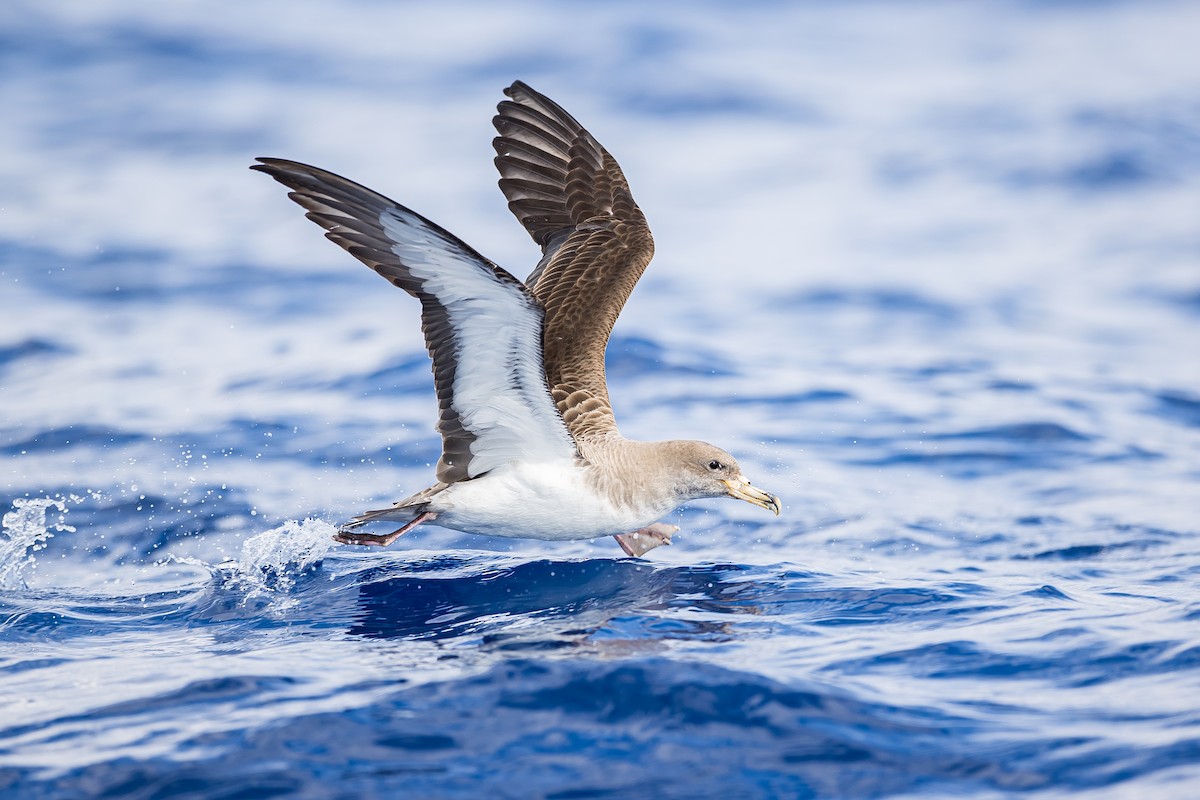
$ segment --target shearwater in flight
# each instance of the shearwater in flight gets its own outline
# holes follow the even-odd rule
[[[627,555],[638,556],[669,540],[678,527],[657,521],[689,500],[728,496],[780,513],[780,499],[751,485],[730,453],[700,441],[635,442],[620,435],[608,398],[604,354],[613,323],[654,253],[652,235],[617,162],[569,113],[522,82],[513,83],[494,118],[499,184],[512,211],[543,251],[541,259],[524,283],[433,222],[370,189],[321,169],[286,160],[261,157],[253,167],[280,182],[333,242],[420,301],[422,327],[433,367],[443,448],[433,485],[385,509],[365,512],[341,527],[335,538],[341,543],[386,546],[421,523],[495,536],[560,540],[614,536]],[[364,533],[363,526],[378,521],[399,521],[403,525],[389,534]]]

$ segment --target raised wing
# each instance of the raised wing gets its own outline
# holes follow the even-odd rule
[[[288,196],[307,210],[306,216],[327,230],[326,236],[391,282],[421,300],[422,327],[432,362],[440,413],[437,429],[443,438],[443,452],[437,467],[438,480],[448,483],[476,477],[504,464],[519,460],[547,460],[572,457],[577,450],[547,392],[542,356],[542,307],[521,282],[440,227],[408,209],[356,183],[317,168],[285,160],[262,158],[251,168],[266,173],[292,190]]]
[[[620,167],[604,148],[561,107],[519,81],[504,91],[510,100],[500,103],[493,122],[500,136],[494,140],[501,187],[514,214],[542,249],[543,257],[526,282],[545,309],[544,351],[547,380],[558,409],[575,439],[617,432],[606,387],[604,353],[614,322],[653,254],[653,240],[643,215],[634,201]]]

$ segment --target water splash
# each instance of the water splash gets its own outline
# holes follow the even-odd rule
[[[60,498],[17,498],[12,501],[12,510],[6,513],[0,523],[5,535],[0,541],[0,587],[27,588],[24,575],[35,563],[33,553],[44,548],[55,532],[74,532],[75,528],[65,523],[66,501]],[[50,525],[47,521],[47,510],[53,507],[58,511],[58,519]]]
[[[327,522],[310,518],[301,521],[291,520],[278,527],[248,538],[243,543],[241,557],[237,562],[226,565],[232,570],[225,584],[227,588],[237,588],[245,591],[248,598],[266,593],[285,594],[293,588],[297,578],[317,566],[333,544],[332,537],[337,528]]]

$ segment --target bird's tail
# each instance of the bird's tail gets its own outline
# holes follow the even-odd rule
[[[439,483],[394,504],[388,508],[367,511],[357,515],[339,527],[339,531],[352,531],[374,522],[385,521],[399,521],[408,522],[429,511],[429,504],[432,497],[446,488],[449,484]]]

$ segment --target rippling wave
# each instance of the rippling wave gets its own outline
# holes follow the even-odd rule
[[[21,3],[0,14],[0,92],[6,106],[0,165],[0,795],[23,798],[446,797],[1193,797],[1200,778],[1200,548],[1197,536],[1200,435],[1200,251],[1194,202],[1200,187],[1200,109],[1195,94],[1197,9],[1182,3],[833,4],[645,5],[468,4],[459,12],[360,1],[328,5],[266,1],[213,12],[206,4]],[[619,157],[656,232],[658,255],[620,320],[607,365],[622,430],[634,438],[702,437],[727,447],[785,504],[779,519],[727,502],[696,503],[676,513],[673,545],[627,560],[612,541],[551,543],[469,536],[424,525],[383,552],[334,545],[338,522],[427,485],[438,454],[429,366],[409,299],[336,252],[246,165],[258,154],[302,158],[357,178],[423,211],[521,275],[536,260],[488,173],[491,106],[517,77],[561,100]]]

